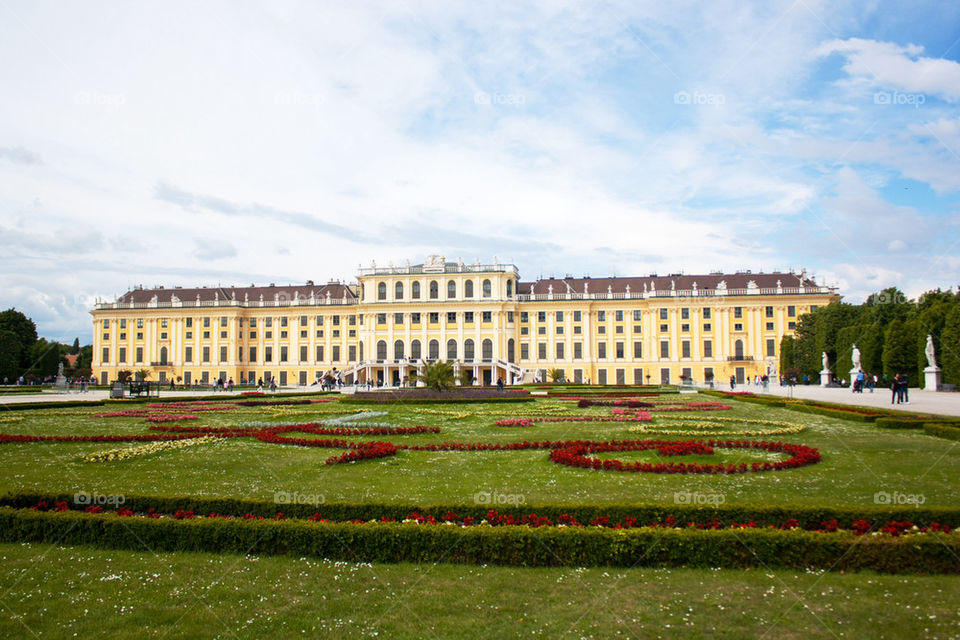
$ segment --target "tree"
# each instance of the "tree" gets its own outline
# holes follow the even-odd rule
[[[471,386],[473,382],[473,377],[471,368],[464,367],[459,370],[459,378],[461,386]]]
[[[781,340],[780,347],[780,364],[779,371],[784,372],[795,369],[796,365],[795,348],[795,337],[788,335],[784,335]]]
[[[130,370],[119,370],[117,373],[117,380],[122,383],[126,383],[128,381],[132,378],[133,374]]]
[[[911,322],[905,322],[897,318],[892,321],[888,327],[885,336],[882,360],[885,373],[891,376],[901,373],[911,374],[916,371],[917,360],[915,330],[915,324]]]
[[[59,343],[53,342],[49,342],[44,338],[40,338],[29,349],[29,371],[40,379],[57,374],[60,362],[60,347]]]
[[[9,383],[15,382],[21,371],[20,365],[22,348],[19,336],[11,331],[0,329],[0,383],[5,377]]]
[[[548,370],[547,374],[550,381],[556,383],[563,382],[565,377],[564,370],[559,368],[553,368]]]
[[[151,370],[144,368],[140,368],[135,373],[135,379],[138,381],[144,381],[150,376]]]
[[[446,361],[437,361],[425,364],[422,373],[414,373],[410,377],[413,382],[423,382],[426,387],[435,389],[441,391],[454,387],[455,379],[452,362]]]
[[[30,368],[32,363],[30,350],[38,340],[35,323],[22,313],[11,308],[0,313],[0,331],[7,331],[15,335],[19,346],[20,359],[17,367],[22,371]]]
[[[954,304],[947,316],[941,335],[940,343],[941,347],[936,353],[937,363],[941,368],[944,383],[960,385],[960,304]]]
[[[81,346],[80,345],[79,339],[80,338],[76,337],[70,350],[70,355],[76,355],[80,353]]]

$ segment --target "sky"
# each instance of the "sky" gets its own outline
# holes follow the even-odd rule
[[[97,299],[111,300],[134,286],[262,285],[354,280],[358,266],[419,263],[427,256],[517,264],[522,278],[804,269],[854,303],[885,287],[897,286],[909,296],[960,285],[960,2],[941,2],[530,2],[56,2],[9,0],[0,4],[0,305],[32,316],[42,337],[91,342],[90,310]]]

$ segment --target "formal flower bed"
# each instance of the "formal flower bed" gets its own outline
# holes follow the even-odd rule
[[[525,427],[529,427],[538,422],[646,422],[652,419],[649,413],[642,411],[637,411],[618,415],[604,416],[539,416],[526,418],[512,419],[502,419],[495,422],[496,426]]]
[[[190,402],[149,403],[145,406],[150,409],[161,410],[168,412],[171,411],[219,411],[232,410],[237,408],[236,404],[220,403],[215,403],[207,401],[194,401]]]
[[[609,401],[600,401],[584,398],[582,398],[577,401],[578,408],[588,408],[593,406],[608,407],[648,408],[655,406],[654,403],[641,401],[635,398],[620,398]]]
[[[805,446],[776,442],[754,441],[677,441],[639,440],[584,443],[578,443],[556,448],[550,454],[551,460],[556,463],[579,468],[633,472],[660,473],[728,474],[782,470],[810,465],[819,462],[821,457],[817,449]],[[631,451],[642,451],[656,449],[662,455],[673,455],[710,454],[713,448],[750,449],[789,454],[789,459],[777,462],[759,462],[734,464],[654,463],[637,462],[627,463],[614,459],[591,458],[586,454]]]
[[[202,434],[146,434],[124,435],[96,435],[74,436],[28,435],[6,434],[0,433],[0,444],[32,443],[45,442],[148,442],[187,439],[202,437]]]
[[[86,455],[83,459],[87,462],[121,461],[152,454],[189,447],[220,442],[222,438],[207,436],[196,438],[156,442],[129,448],[112,449]]]
[[[242,400],[234,402],[236,405],[245,407],[278,406],[309,405],[311,404],[331,402],[333,398],[327,398],[323,399],[302,399],[280,400]]]
[[[800,433],[805,430],[805,425],[778,421],[740,418],[712,417],[708,419],[694,420],[669,416],[662,416],[654,423],[631,427],[629,431],[637,433],[673,435],[714,436],[768,436]]]
[[[149,415],[145,418],[147,422],[157,423],[176,422],[195,420],[199,420],[198,416],[191,414],[152,414],[154,415]]]

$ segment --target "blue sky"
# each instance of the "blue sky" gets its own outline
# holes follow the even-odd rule
[[[50,339],[90,341],[89,308],[98,297],[110,299],[134,285],[239,285],[352,279],[358,265],[416,262],[435,252],[453,259],[514,261],[524,277],[805,268],[855,302],[883,287],[898,286],[909,294],[960,285],[960,4],[952,2],[719,2],[705,3],[315,3],[102,3],[8,2],[0,7],[0,292],[0,306],[24,310]]]

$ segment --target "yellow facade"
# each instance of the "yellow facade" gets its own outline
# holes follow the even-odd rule
[[[115,379],[119,370],[150,370],[149,379],[206,385],[217,379],[251,382],[275,377],[280,385],[306,385],[329,373],[345,383],[401,384],[428,360],[450,360],[470,371],[477,384],[546,380],[549,373],[562,372],[565,380],[598,384],[637,384],[740,380],[775,372],[781,337],[792,332],[798,316],[838,298],[835,290],[814,284],[802,274],[718,274],[662,277],[541,280],[523,284],[515,265],[451,263],[433,255],[424,265],[360,269],[356,285],[327,284],[286,287],[133,290],[113,303],[98,304],[94,311],[94,372],[102,383]]]

